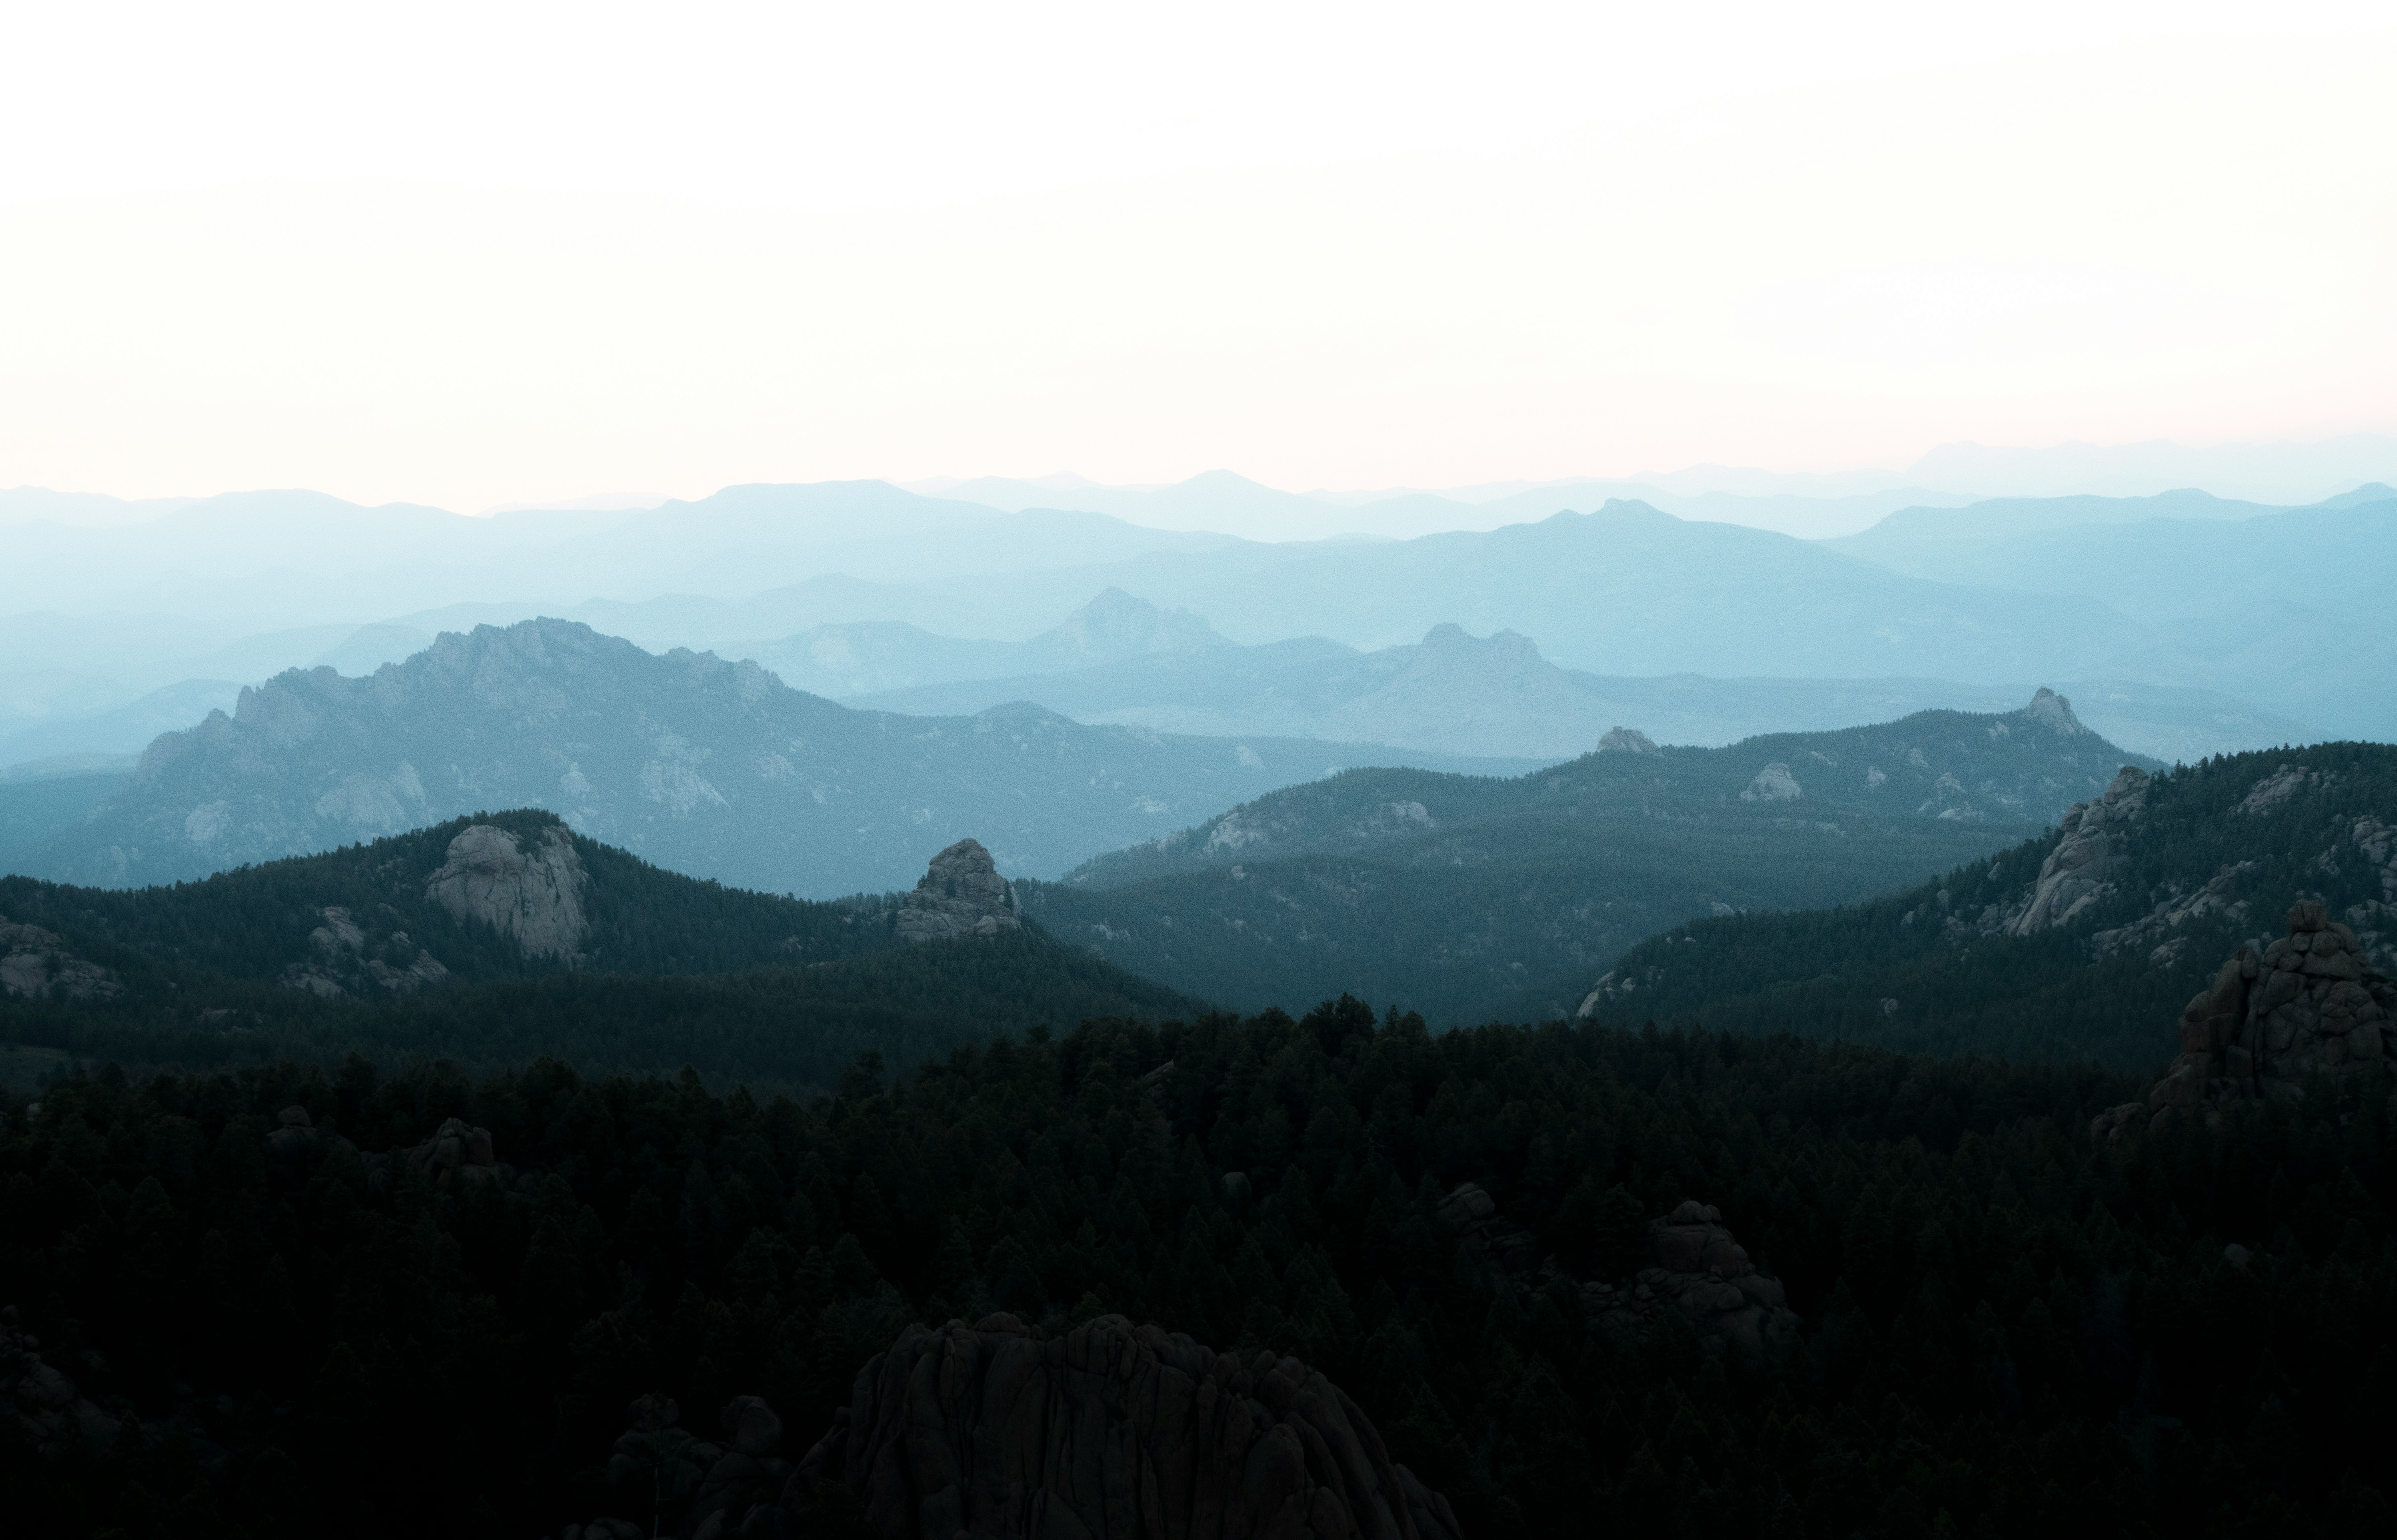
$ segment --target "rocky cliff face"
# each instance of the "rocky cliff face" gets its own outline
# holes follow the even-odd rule
[[[893,917],[894,930],[903,940],[911,944],[961,937],[988,937],[1023,929],[1013,889],[998,872],[989,852],[977,841],[966,838],[938,852],[914,891],[905,896]]]
[[[489,824],[475,824],[452,838],[444,864],[428,877],[425,895],[458,918],[483,922],[514,940],[528,957],[571,960],[589,927],[582,901],[588,880],[571,838],[562,827],[549,826],[528,850],[514,834]]]
[[[60,935],[40,926],[12,922],[0,914],[0,996],[22,998],[59,998],[80,1000],[111,998],[122,993],[122,985],[109,971],[79,956]]]
[[[2063,818],[2060,840],[2044,860],[2022,911],[2002,926],[2010,934],[2024,935],[2069,922],[2111,891],[2110,878],[2129,842],[2126,828],[2145,810],[2149,776],[2136,768],[2126,766],[2119,772],[2101,798],[2074,806]]]
[[[1059,1337],[1038,1340],[1012,1316],[996,1315],[974,1326],[913,1327],[857,1375],[850,1405],[795,1472],[784,1506],[797,1508],[822,1482],[839,1480],[864,1497],[868,1527],[888,1537],[1250,1535],[1377,1540],[1455,1540],[1460,1533],[1447,1502],[1390,1459],[1379,1434],[1354,1402],[1316,1370],[1268,1351],[1219,1354],[1181,1334],[1105,1315]]]
[[[2092,1132],[2109,1139],[2138,1123],[2156,1126],[2179,1112],[2267,1098],[2299,1097],[2316,1080],[2367,1092],[2383,1092],[2397,1080],[2397,1065],[2386,1038],[2397,1009],[2397,982],[2368,968],[2355,931],[2329,918],[2322,902],[2302,899],[2288,910],[2288,934],[2257,952],[2243,946],[2221,967],[2212,984],[2194,997],[2178,1020],[2180,1052],[2143,1103],[2125,1104],[2099,1116]]]

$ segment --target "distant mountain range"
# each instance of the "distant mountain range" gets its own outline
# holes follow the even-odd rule
[[[2377,660],[2372,602],[2388,579],[2389,520],[2370,486],[2297,512],[2189,493],[1904,508],[1859,535],[1817,543],[1617,501],[1495,529],[1400,540],[1259,541],[1146,527],[1104,512],[988,506],[869,483],[740,488],[654,509],[532,511],[471,519],[424,508],[362,509],[309,492],[202,499],[135,524],[14,517],[0,582],[0,761],[131,748],[137,702],[171,688],[184,700],[301,665],[361,674],[422,649],[436,633],[549,614],[663,651],[680,646],[757,659],[814,691],[846,696],[976,678],[1019,679],[1121,661],[1032,642],[1110,589],[1198,617],[1246,647],[1318,637],[1360,652],[1417,646],[1435,625],[1525,637],[1550,664],[1607,678],[1743,681],[1726,696],[1761,700],[1762,716],[1707,709],[1727,732],[1832,726],[1839,718],[1785,715],[1751,680],[1919,681],[1955,692],[1907,703],[1989,704],[1970,691],[2066,683],[2112,730],[2174,757],[2331,734],[2397,737],[2397,709],[2374,667],[2347,681],[2285,665],[2293,649],[2335,632]],[[1179,489],[1185,502],[1292,497],[1217,475]],[[1523,517],[1597,484],[1505,491],[1479,507],[1524,497]],[[1117,693],[1100,713],[1164,713],[1184,703]],[[60,509],[56,496],[0,492],[0,514]],[[1820,690],[1782,692],[1801,712]]]
[[[1712,746],[1793,726],[1831,729],[1881,722],[1926,709],[2003,711],[2033,691],[2033,685],[1964,685],[1939,679],[1826,679],[1607,676],[1554,666],[1529,639],[1509,631],[1477,639],[1454,624],[1440,624],[1417,643],[1363,653],[1319,636],[1252,647],[1200,646],[1143,652],[1084,668],[998,677],[978,676],[994,653],[901,627],[827,627],[810,635],[800,677],[830,694],[839,683],[876,678],[891,686],[849,697],[852,705],[931,716],[971,714],[1008,702],[1029,701],[1080,720],[1198,734],[1270,734],[1374,743],[1431,751],[1569,757],[1585,752],[1613,727],[1634,726],[1659,742]],[[2190,759],[2248,743],[2303,741],[2309,730],[2216,692],[2122,683],[2064,683],[2092,726],[2117,742],[2160,758]],[[913,667],[931,682],[897,689],[899,676]],[[763,659],[789,656],[795,648],[751,653]]]
[[[548,807],[586,835],[619,844],[661,865],[764,891],[824,897],[893,886],[909,878],[931,851],[963,837],[982,838],[1011,873],[1056,874],[1092,855],[1154,836],[1277,787],[1362,764],[1402,763],[1516,773],[1528,763],[1272,739],[1185,739],[1124,727],[1089,727],[1031,705],[947,720],[856,711],[782,685],[766,669],[681,650],[660,657],[571,622],[542,621],[443,636],[429,649],[365,678],[296,670],[243,692],[235,710],[153,743],[122,789],[21,862],[25,873],[109,887],[167,882],[371,838],[490,807]]]
[[[1634,733],[1614,733],[1591,755],[1509,781],[1401,770],[1363,770],[1272,794],[1172,836],[1095,859],[1057,883],[1019,883],[1027,914],[1062,939],[1096,947],[1110,960],[1171,985],[1244,1008],[1353,994],[1420,1010],[1438,1024],[1568,1014],[1588,985],[1569,981],[1578,967],[1593,977],[1636,941],[1698,915],[1853,903],[2015,842],[2101,789],[2130,757],[2080,723],[2063,699],[2043,691],[2029,706],[1999,716],[1932,711],[1874,727],[1758,738],[1720,749],[1658,748]]]

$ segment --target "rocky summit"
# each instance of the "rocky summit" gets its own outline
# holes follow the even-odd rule
[[[1012,887],[999,875],[987,850],[970,837],[951,845],[935,855],[914,891],[904,895],[893,916],[893,927],[901,939],[911,944],[960,937],[988,937],[1023,929]]]
[[[2221,966],[2211,984],[2193,998],[2178,1020],[2180,1052],[2143,1103],[2123,1104],[2093,1120],[2093,1133],[2110,1139],[2142,1121],[2152,1128],[2187,1110],[2265,1098],[2299,1098],[2315,1080],[2362,1091],[2383,1091],[2397,1076],[2386,1038],[2397,1003],[2397,982],[2369,968],[2357,935],[2348,925],[2331,920],[2322,902],[2301,899],[2287,911],[2288,934],[2257,952],[2244,945]]]

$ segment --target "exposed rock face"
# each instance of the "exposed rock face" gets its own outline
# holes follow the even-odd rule
[[[41,1359],[39,1339],[20,1331],[16,1306],[0,1307],[0,1416],[12,1420],[36,1452],[47,1457],[60,1454],[78,1440],[87,1448],[104,1448],[113,1441],[121,1425],[82,1396],[72,1379]]]
[[[407,994],[443,984],[450,977],[449,970],[422,947],[416,946],[405,931],[394,931],[382,950],[403,958],[406,966],[396,966],[382,957],[367,956],[368,941],[347,907],[328,906],[316,911],[323,923],[310,931],[311,958],[286,966],[281,980],[285,986],[307,990],[326,998],[351,994],[353,987],[370,984],[393,994]]]
[[[2005,927],[2010,934],[2024,936],[2066,923],[2110,891],[2112,872],[2127,849],[2126,827],[2144,811],[2149,777],[2136,767],[2124,766],[2098,800],[2075,805],[2062,820],[2063,837],[2043,862],[2027,907]]]
[[[1249,1535],[1384,1540],[1453,1540],[1460,1534],[1447,1502],[1390,1460],[1379,1435],[1352,1400],[1314,1370],[1269,1351],[1220,1355],[1183,1335],[1105,1315],[1059,1337],[1037,1341],[1014,1317],[998,1314],[971,1328],[954,1320],[939,1331],[915,1325],[857,1375],[850,1407],[802,1461],[783,1502],[799,1508],[822,1482],[837,1479],[864,1495],[869,1527],[886,1536],[1145,1536]]]
[[[2266,1097],[2300,1096],[2308,1081],[2322,1077],[2371,1091],[2384,1087],[2397,1072],[2386,1039],[2397,1004],[2397,982],[2369,970],[2356,936],[2348,926],[2329,920],[2323,904],[2306,899],[2288,911],[2289,934],[2257,954],[2243,946],[2183,1011],[2178,1025],[2181,1051],[2144,1103],[2124,1104],[2094,1119],[2093,1134],[2110,1139],[2142,1119],[2152,1127],[2178,1110]]]
[[[1719,1355],[1728,1346],[1748,1359],[1761,1359],[1769,1345],[1796,1339],[1799,1318],[1788,1308],[1782,1284],[1756,1268],[1712,1207],[1690,1199],[1649,1225],[1646,1265],[1622,1281],[1572,1280],[1554,1256],[1540,1256],[1534,1237],[1498,1214],[1494,1201],[1479,1185],[1466,1183],[1454,1189],[1440,1206],[1440,1216],[1461,1230],[1468,1249],[1526,1301],[1561,1279],[1578,1288],[1587,1316],[1605,1329],[1628,1337],[1644,1333],[1673,1309],[1694,1330],[1706,1353]]]
[[[2024,715],[2035,722],[2063,735],[2075,736],[2087,733],[2089,730],[2073,715],[2069,699],[2042,686],[2024,710]]]
[[[1750,802],[1771,802],[1792,801],[1801,798],[1803,792],[1786,763],[1774,762],[1766,765],[1739,795],[1741,800]]]
[[[1608,730],[1600,740],[1594,752],[1601,753],[1619,752],[1644,754],[1658,752],[1658,745],[1642,731],[1616,726]]]
[[[56,990],[69,999],[107,999],[122,994],[122,986],[109,971],[76,955],[60,935],[39,926],[11,922],[0,915],[0,994],[20,998],[45,997]]]
[[[514,940],[528,957],[576,961],[580,942],[589,930],[582,901],[587,878],[569,834],[556,824],[545,829],[530,850],[522,849],[516,836],[492,824],[474,824],[456,836],[448,847],[445,864],[429,877],[425,894],[459,918],[482,920]]]
[[[432,1136],[415,1146],[363,1156],[370,1185],[380,1188],[388,1185],[395,1172],[411,1172],[442,1185],[489,1185],[504,1192],[518,1188],[521,1176],[515,1167],[497,1161],[490,1132],[454,1117],[444,1120]]]
[[[910,944],[969,936],[989,937],[1023,928],[1016,899],[1011,886],[997,871],[990,854],[978,841],[969,837],[937,853],[914,891],[905,896],[893,922],[898,935]]]

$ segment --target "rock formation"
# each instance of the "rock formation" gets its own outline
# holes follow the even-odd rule
[[[559,824],[545,828],[532,849],[522,849],[516,836],[492,824],[473,824],[454,837],[447,849],[445,864],[427,879],[426,896],[458,918],[481,920],[513,939],[528,957],[577,960],[579,944],[589,929],[582,900],[587,878],[569,833]]]
[[[398,1172],[411,1172],[441,1185],[490,1185],[504,1193],[517,1189],[527,1179],[511,1165],[497,1161],[490,1132],[455,1117],[445,1119],[432,1136],[414,1146],[362,1156],[370,1185],[379,1189],[389,1185]]]
[[[114,1440],[121,1425],[80,1394],[74,1381],[41,1359],[39,1339],[20,1330],[16,1306],[0,1307],[0,1417],[9,1418],[37,1453],[47,1457],[59,1455],[78,1440],[87,1447],[104,1448]]]
[[[1618,725],[1609,730],[1600,740],[1594,753],[1624,752],[1637,754],[1659,753],[1658,745],[1642,731],[1625,728]]]
[[[932,859],[925,876],[904,900],[893,919],[898,936],[911,944],[964,936],[988,937],[1023,928],[1017,902],[1011,885],[1000,877],[989,853],[977,840],[967,838],[946,848]]]
[[[56,990],[70,999],[107,999],[122,994],[122,986],[109,971],[76,955],[59,934],[34,925],[11,922],[0,915],[0,995],[26,998],[43,997]]]
[[[2064,736],[2080,736],[2090,731],[2073,714],[2069,699],[2045,687],[2040,687],[2021,714],[2036,723]]]
[[[863,1495],[868,1526],[887,1537],[1264,1535],[1373,1540],[1456,1540],[1460,1533],[1446,1500],[1391,1461],[1379,1435],[1353,1401],[1315,1370],[1268,1351],[1220,1355],[1184,1335],[1104,1315],[1058,1337],[1038,1340],[1013,1316],[998,1314],[971,1328],[954,1319],[939,1331],[914,1325],[856,1376],[851,1404],[799,1464],[783,1500],[797,1511],[833,1480]]]
[[[1742,801],[1765,803],[1798,800],[1802,797],[1803,792],[1786,763],[1775,762],[1766,765],[1739,795]]]
[[[2263,1098],[2302,1095],[2308,1082],[2323,1078],[2362,1090],[2382,1090],[2397,1071],[2386,1038],[2397,1009],[2397,982],[2369,970],[2356,935],[2347,925],[2330,920],[2320,902],[2302,899],[2288,910],[2289,934],[2257,953],[2246,946],[2221,966],[2213,983],[2190,1000],[2178,1021],[2181,1051],[2143,1103],[2126,1104],[2097,1116],[2092,1133],[2114,1139],[2134,1124],[2158,1125],[2176,1111]]]
[[[2110,881],[2116,865],[2127,850],[2126,826],[2144,812],[2149,776],[2135,767],[2124,766],[2097,800],[2075,805],[2061,821],[2062,838],[2042,863],[2027,906],[2005,926],[2008,933],[2023,937],[2065,923],[2111,891]]]
[[[1649,1225],[1644,1265],[1619,1282],[1572,1279],[1554,1256],[1541,1256],[1535,1238],[1499,1214],[1494,1200],[1480,1185],[1468,1182],[1456,1187],[1440,1205],[1440,1217],[1459,1229],[1469,1251],[1526,1302],[1561,1279],[1579,1290],[1586,1316],[1604,1329],[1627,1337],[1645,1333],[1674,1309],[1694,1331],[1705,1352],[1718,1356],[1728,1346],[1748,1359],[1761,1359],[1769,1345],[1796,1339],[1799,1318],[1788,1308],[1782,1284],[1756,1268],[1712,1207],[1690,1199]]]
[[[323,998],[336,998],[352,993],[352,986],[370,984],[393,994],[407,994],[446,983],[450,971],[403,931],[394,931],[381,949],[404,960],[405,967],[396,967],[382,957],[367,956],[368,941],[347,907],[328,906],[315,911],[323,922],[310,931],[310,958],[286,966],[280,981],[285,986],[307,990]]]

